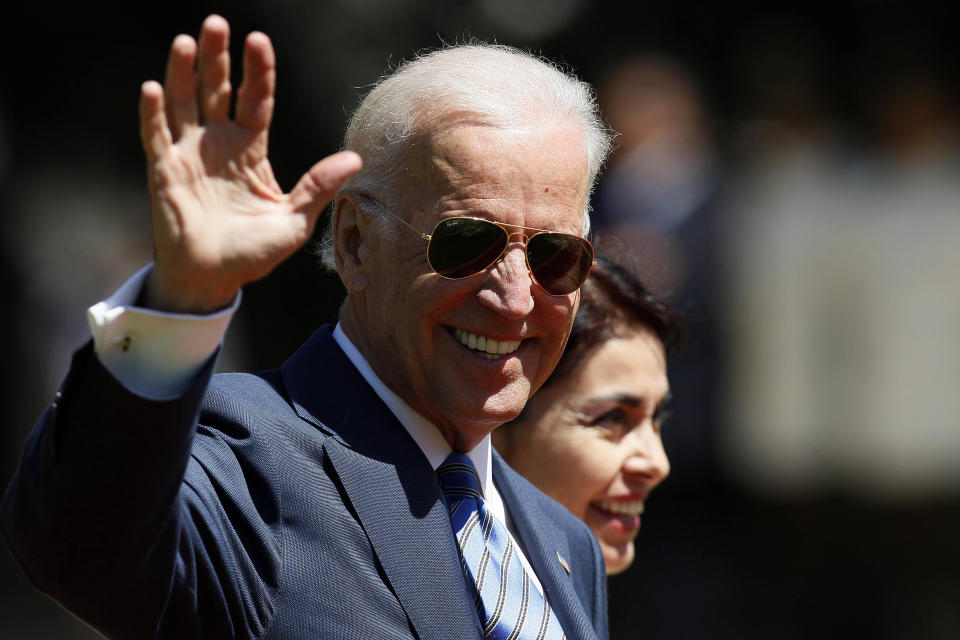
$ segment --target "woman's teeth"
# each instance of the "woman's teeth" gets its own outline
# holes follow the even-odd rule
[[[496,340],[468,332],[458,328],[454,328],[453,334],[460,343],[469,348],[476,351],[482,356],[488,359],[495,359],[516,351],[520,345],[520,341]]]
[[[644,501],[640,500],[627,501],[619,500],[599,500],[592,503],[597,507],[605,511],[618,515],[632,516],[642,514],[644,510]]]

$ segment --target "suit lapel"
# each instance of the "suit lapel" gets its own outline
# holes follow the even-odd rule
[[[325,449],[396,595],[421,638],[441,639],[476,637],[480,631],[475,609],[466,589],[446,509],[440,497],[433,471],[423,458],[422,463],[397,465],[386,460],[371,458],[368,451],[356,451],[332,442]],[[467,615],[450,615],[461,611]]]
[[[476,638],[481,633],[474,606],[466,588],[449,519],[434,472],[420,449],[333,341],[326,327],[321,329],[283,366],[282,375],[296,413],[331,436],[322,445],[350,506],[356,514],[392,588],[421,639]]]
[[[538,505],[545,498],[508,466],[494,450],[493,463],[494,479],[528,559],[533,567],[560,622],[568,637],[589,640],[595,640],[596,636],[589,618],[574,588],[572,580],[563,563],[573,572],[578,570],[563,531]]]

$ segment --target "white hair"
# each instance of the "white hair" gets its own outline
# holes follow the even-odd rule
[[[583,235],[589,232],[589,194],[611,146],[612,135],[600,118],[593,90],[588,84],[565,72],[549,61],[508,46],[485,44],[469,44],[448,47],[431,52],[404,63],[394,72],[382,78],[364,98],[349,120],[343,148],[355,151],[363,158],[363,168],[341,188],[353,188],[385,198],[395,197],[404,169],[405,155],[414,148],[418,135],[429,132],[442,125],[467,120],[497,127],[512,127],[571,118],[580,124],[586,145],[589,176],[587,205],[584,212]],[[334,268],[332,228],[327,227],[319,251],[320,257],[327,266]]]

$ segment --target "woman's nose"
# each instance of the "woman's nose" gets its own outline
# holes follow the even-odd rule
[[[662,481],[670,474],[670,463],[660,436],[649,424],[636,429],[630,435],[632,448],[629,455],[624,464],[624,471],[626,475],[638,482],[646,483],[651,489]]]

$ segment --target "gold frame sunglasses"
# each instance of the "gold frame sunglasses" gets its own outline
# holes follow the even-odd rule
[[[433,271],[443,278],[454,280],[467,278],[481,273],[500,260],[513,238],[519,237],[524,246],[525,261],[532,278],[543,291],[552,296],[565,296],[582,287],[595,263],[593,245],[583,237],[544,229],[504,224],[485,219],[467,216],[448,217],[439,221],[431,234],[421,232],[375,198],[364,193],[354,192],[397,220],[427,242],[427,261]],[[511,229],[533,232],[532,234],[520,233]]]

